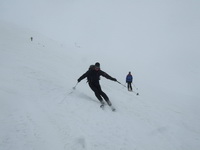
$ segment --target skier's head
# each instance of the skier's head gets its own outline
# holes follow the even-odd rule
[[[101,63],[97,62],[95,64],[95,69],[96,71],[100,70],[100,64]]]
[[[95,63],[95,68],[100,68],[100,63],[98,62]]]

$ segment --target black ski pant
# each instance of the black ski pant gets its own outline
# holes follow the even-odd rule
[[[131,86],[132,82],[127,82],[128,87],[127,85],[128,89],[128,91],[132,91],[132,84]]]
[[[95,94],[95,95],[101,103],[102,102],[103,102],[102,96],[106,102],[109,103],[109,99],[107,95],[103,92],[99,83],[89,83],[90,88],[92,89]]]

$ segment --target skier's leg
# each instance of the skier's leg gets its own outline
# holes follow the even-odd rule
[[[107,95],[105,95],[107,94],[103,92],[100,85],[98,87],[98,91],[100,94],[102,96],[109,106],[113,105],[112,104],[109,99]]]
[[[101,96],[106,100],[104,101],[108,101],[109,99],[107,95],[101,90],[99,92]]]
[[[97,87],[92,84],[90,82],[89,85],[92,90],[95,94],[95,95],[99,101],[103,104],[103,100],[100,94],[98,89],[96,88]]]
[[[127,85],[128,83],[128,92],[130,89],[130,83],[128,81]]]
[[[130,82],[130,88],[132,92],[132,84]]]
[[[110,107],[112,104],[109,99],[107,95],[102,91],[101,90],[101,94],[102,96],[105,100]]]

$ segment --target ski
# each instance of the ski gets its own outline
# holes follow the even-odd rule
[[[112,106],[110,106],[110,107],[112,111],[116,111],[116,109]]]
[[[114,106],[109,106],[109,107],[112,111],[116,111],[116,108],[112,107]],[[101,104],[103,105],[100,105],[100,107],[103,111],[105,109],[105,105]]]
[[[101,103],[100,108],[104,110],[105,105],[103,103],[102,105]]]

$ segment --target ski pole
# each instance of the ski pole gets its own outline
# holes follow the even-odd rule
[[[118,83],[125,87],[126,87],[126,86],[122,84],[118,81],[117,80]]]
[[[138,90],[138,88],[134,85],[136,84],[133,84],[136,89]]]
[[[67,96],[73,93],[76,88],[76,87],[78,83],[78,81],[75,86],[71,89],[74,89],[72,90],[68,93],[65,93],[64,96],[63,100],[58,104],[60,104],[64,102]]]
[[[78,83],[78,81],[75,86],[72,88],[75,90]]]
[[[135,85],[134,83],[133,85],[136,89],[138,92],[138,89]],[[139,95],[139,93],[134,91],[135,94],[138,95]]]

